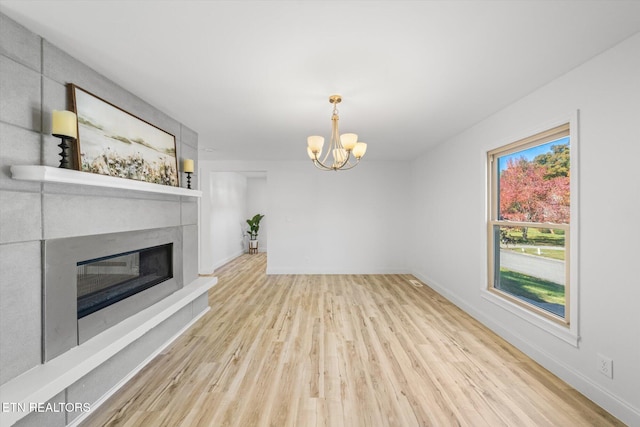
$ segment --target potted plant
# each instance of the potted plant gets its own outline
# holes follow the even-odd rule
[[[246,230],[250,237],[249,246],[249,253],[258,253],[258,243],[257,238],[259,229],[259,225],[264,215],[260,214],[256,214],[250,219],[245,220],[249,226],[249,230]]]

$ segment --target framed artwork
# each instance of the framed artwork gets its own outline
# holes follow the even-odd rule
[[[73,108],[77,116],[78,124],[78,135],[76,147],[76,156],[78,169],[83,171],[171,186],[179,186],[175,136],[131,114],[75,85],[70,84]]]

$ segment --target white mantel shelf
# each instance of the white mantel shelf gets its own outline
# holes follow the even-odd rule
[[[153,193],[158,193],[182,196],[197,197],[202,197],[202,191],[145,182],[85,172],[69,169],[65,169],[47,166],[31,165],[13,165],[11,168],[12,178],[17,180],[36,181],[48,183],[59,183],[130,190]]]

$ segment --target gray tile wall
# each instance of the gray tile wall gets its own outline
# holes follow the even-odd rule
[[[176,136],[178,157],[197,159],[198,134],[147,103],[6,16],[0,13],[0,367],[0,385],[41,363],[41,240],[46,239],[174,226],[182,226],[185,242],[183,255],[185,284],[197,278],[197,203],[194,198],[57,184],[44,184],[12,180],[9,169],[11,165],[58,165],[59,140],[51,135],[51,109],[68,109],[66,84],[73,83]],[[141,351],[139,357],[152,353],[155,347],[189,321],[193,306],[186,311],[182,311],[139,344],[131,344]],[[121,358],[115,357],[113,363],[120,359],[124,361],[118,373],[105,365],[109,378],[117,380],[133,368],[129,351],[124,351]],[[93,399],[106,391],[87,378],[83,386],[87,397]],[[62,394],[80,393],[81,387],[77,385]],[[192,179],[192,188],[198,188],[196,175]],[[180,174],[181,186],[186,187],[186,178]],[[50,425],[58,424],[60,420],[49,419]],[[89,374],[98,378],[100,373]]]
[[[10,179],[9,167],[16,162],[23,164],[41,164],[41,42],[39,38],[0,13],[0,156],[1,160],[0,181],[0,332],[0,383],[4,383],[41,362],[41,308],[41,260],[40,241],[42,237],[41,185],[36,183],[23,183]]]

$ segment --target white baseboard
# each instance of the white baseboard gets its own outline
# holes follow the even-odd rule
[[[348,275],[389,274],[411,274],[405,269],[375,269],[367,269],[366,271],[340,270],[336,270],[328,271],[324,268],[318,269],[314,268],[296,267],[275,268],[267,266],[266,275],[279,275],[283,274],[294,275],[322,275],[341,274]]]
[[[630,426],[640,426],[640,410],[603,387],[555,356],[541,349],[539,345],[531,342],[526,338],[504,327],[492,318],[477,310],[465,301],[442,285],[419,273],[413,272],[412,274],[448,300],[513,345],[588,398],[625,423]]]
[[[93,413],[91,412],[99,407],[112,396],[138,373],[157,356],[183,334],[211,309],[208,306],[187,324],[171,337],[120,381],[95,402],[91,404],[91,411],[84,413],[69,423],[66,427],[76,427]]]
[[[216,261],[213,265],[213,271],[218,268],[226,264],[236,258],[244,254],[245,250],[243,249],[239,251],[223,259],[224,260]],[[210,273],[211,274],[214,272]]]

